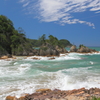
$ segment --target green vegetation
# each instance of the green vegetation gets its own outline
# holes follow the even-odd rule
[[[85,47],[85,48],[87,47],[82,44],[80,44],[79,46],[79,50],[81,47]]]
[[[100,98],[93,97],[91,100],[100,100]]]
[[[59,40],[55,37],[53,35],[49,35],[48,38],[49,39],[46,39],[46,35],[44,33],[38,40],[34,39],[36,40],[32,39],[29,39],[29,40],[32,46],[33,45],[35,47],[39,47],[43,45],[47,45],[45,44],[48,43],[53,46],[57,46],[63,48],[68,46],[72,46],[72,45],[68,40],[64,39]]]
[[[29,42],[25,36],[24,32],[22,28],[19,28],[17,31],[14,27],[12,21],[5,16],[1,15],[0,16],[0,52],[4,53],[5,52],[6,54],[6,50],[8,54],[14,54],[14,55],[19,53],[20,52],[21,52],[27,48],[30,48],[31,46],[30,42]]]
[[[0,56],[2,56],[4,54],[18,55],[22,55],[28,52],[29,53],[31,52],[33,47],[38,47],[45,46],[47,43],[53,46],[57,46],[62,48],[73,45],[67,40],[63,39],[59,40],[55,37],[51,35],[47,37],[49,38],[47,39],[46,40],[46,36],[44,33],[39,39],[35,40],[37,39],[28,39],[26,38],[24,30],[20,27],[19,26],[18,30],[15,29],[13,25],[13,22],[5,16],[4,15],[0,15]],[[43,49],[47,49],[46,46],[45,48],[41,48]]]

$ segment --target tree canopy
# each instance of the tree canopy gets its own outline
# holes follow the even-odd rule
[[[46,40],[46,35],[44,33],[40,38],[36,40],[37,39],[29,39],[29,40],[34,47],[40,47],[41,45],[45,45],[47,43],[51,44],[53,46],[58,46],[64,48],[62,47],[72,46],[72,45],[68,40],[64,39],[58,40],[58,38],[53,36],[54,35],[49,35],[47,39]]]
[[[40,39],[30,39],[26,38],[25,33],[25,31],[20,27],[17,29],[14,28],[14,25],[12,21],[5,16],[4,15],[0,15],[0,53],[1,51],[6,53],[7,52],[8,54],[12,54],[16,55],[17,53],[17,55],[23,52],[32,50],[33,47],[39,47],[43,45],[47,45],[45,44],[48,43],[53,46],[57,46],[62,47],[71,46],[71,44],[68,40],[64,39],[58,40],[58,38],[53,36],[54,35],[49,35],[47,40],[46,38],[46,36],[44,33],[43,35],[38,38]]]
[[[24,49],[27,45],[30,46],[30,45],[26,37],[25,36],[24,32],[22,28],[18,28],[20,29],[16,30],[13,25],[13,22],[5,16],[1,15],[0,16],[0,47],[5,50],[10,54],[14,54],[18,53],[18,49],[21,48],[22,48],[23,51]]]

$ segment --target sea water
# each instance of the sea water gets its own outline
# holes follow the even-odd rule
[[[55,59],[51,60],[50,61],[50,57],[36,57],[41,59],[39,60],[31,59],[34,57],[29,57],[26,59],[23,58],[25,57],[18,57],[17,59],[8,61],[4,60],[0,60],[0,100],[5,100],[5,97],[9,95],[14,96],[20,97],[21,95],[22,94],[27,93],[31,93],[35,92],[35,90],[42,88],[59,89],[63,90],[67,90],[78,89],[84,87],[88,89],[93,87],[97,87],[100,88],[100,53],[86,54],[72,53],[68,53],[70,54],[61,54],[60,57],[55,57]],[[96,49],[96,50],[100,51],[100,48],[98,47],[92,47],[92,49]]]

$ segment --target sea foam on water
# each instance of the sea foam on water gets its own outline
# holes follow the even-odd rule
[[[100,88],[100,65],[100,61],[97,59],[100,58],[100,54],[87,54],[89,55],[76,53],[71,53],[69,54],[61,54],[60,57],[53,57],[56,59],[50,59],[50,57],[38,57],[40,56],[27,57],[26,59],[22,58],[10,61],[0,60],[0,98],[1,100],[5,100],[5,97],[9,95],[14,95],[18,97],[20,97],[21,94],[26,93],[32,93],[36,91],[37,89],[44,88],[56,89],[67,90],[78,89],[83,87],[87,88],[96,87]],[[40,59],[39,60],[35,59],[31,59],[35,57]]]

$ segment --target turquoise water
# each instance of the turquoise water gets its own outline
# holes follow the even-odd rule
[[[76,89],[84,87],[87,88],[96,87],[100,88],[100,53],[88,54],[83,54],[73,53],[69,53],[71,54],[62,55],[59,57],[55,57],[55,59],[53,60],[48,60],[51,58],[47,57],[37,57],[41,59],[40,60],[36,60],[32,59],[34,57],[29,57],[26,59],[22,58],[24,57],[19,57],[15,60],[8,61],[0,60],[0,100],[5,100],[5,97],[9,95],[14,95],[18,97],[22,94],[25,93],[31,93],[35,92],[36,89],[45,88],[55,89],[55,88],[63,90],[69,90]],[[90,47],[99,51],[100,51],[100,48],[98,47]]]

